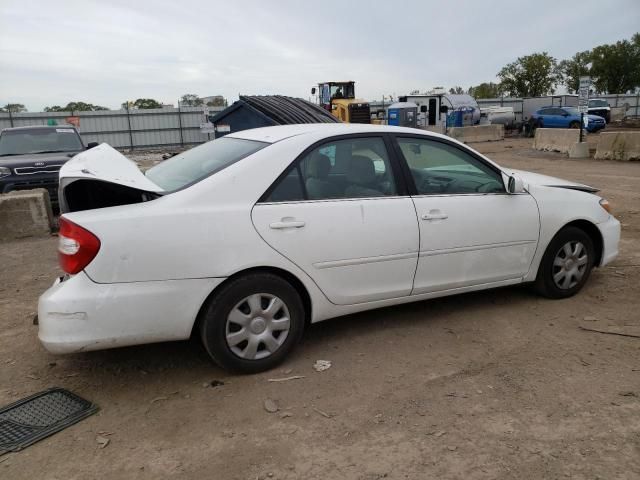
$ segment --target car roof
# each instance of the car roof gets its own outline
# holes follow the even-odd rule
[[[19,131],[40,130],[55,129],[59,128],[63,128],[67,129],[72,128],[75,130],[75,126],[67,124],[60,125],[51,126],[47,125],[33,125],[27,126],[11,127],[5,128],[1,130],[2,132],[7,131]]]
[[[266,127],[245,130],[227,135],[228,137],[242,139],[252,140],[270,143],[274,143],[295,136],[313,134],[318,135],[329,136],[364,133],[407,133],[416,134],[434,137],[450,138],[439,134],[419,129],[384,125],[358,124],[334,123],[321,123],[317,124],[301,124]]]

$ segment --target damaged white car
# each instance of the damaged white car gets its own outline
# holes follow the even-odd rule
[[[443,136],[413,129],[369,125],[313,124],[260,128],[231,134],[175,156],[143,173],[131,162],[106,144],[77,155],[60,170],[60,208],[59,262],[66,274],[39,298],[39,339],[50,352],[66,353],[188,338],[199,334],[210,356],[225,369],[252,373],[271,368],[282,361],[300,339],[306,324],[355,312],[470,291],[530,282],[543,295],[555,299],[574,295],[583,287],[593,267],[604,266],[617,256],[621,224],[609,212],[609,204],[590,187],[550,177],[503,168],[463,144]]]

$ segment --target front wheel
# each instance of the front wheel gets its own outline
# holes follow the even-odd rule
[[[254,273],[234,279],[227,284],[209,300],[202,312],[200,327],[201,338],[206,349],[215,362],[225,369],[241,373],[256,373],[271,369],[284,360],[300,339],[304,330],[305,316],[303,304],[299,294],[289,283],[279,276],[268,273]]]
[[[594,265],[595,255],[593,243],[590,237],[582,230],[576,227],[564,227],[550,242],[541,262],[535,284],[536,290],[543,296],[556,299],[569,297],[575,295],[585,284]]]

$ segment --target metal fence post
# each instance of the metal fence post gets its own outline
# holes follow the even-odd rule
[[[181,112],[180,104],[180,100],[178,100],[178,119],[179,125],[180,141],[181,147],[184,147],[184,143],[182,127]]]
[[[130,140],[130,149],[132,150],[134,149],[132,133],[131,124],[129,107],[127,101],[126,108],[127,114],[128,128]]]
[[[636,100],[635,111],[635,115],[638,116],[639,103],[640,97],[640,90],[638,90],[636,94]]]
[[[10,122],[10,126],[12,127],[14,126],[12,114],[11,108],[8,109],[8,110]]]

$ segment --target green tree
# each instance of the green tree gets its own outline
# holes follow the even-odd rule
[[[23,104],[13,103],[14,104],[10,103],[1,108],[0,107],[0,111],[5,112],[17,113],[26,112],[27,110]]]
[[[203,105],[203,101],[198,95],[194,94],[185,94],[181,97],[180,102],[180,104],[184,106],[199,106]]]
[[[148,98],[139,98],[133,102],[133,107],[140,109],[151,109],[162,108],[162,104],[154,99]]]
[[[449,91],[450,94],[463,94],[465,93],[463,88],[459,86],[457,86],[450,88]]]
[[[45,107],[44,110],[46,112],[60,112],[83,111],[93,111],[108,110],[108,108],[103,106],[95,105],[83,102],[70,102],[65,106],[61,107],[56,105],[49,107]]]
[[[619,41],[614,44],[605,44],[594,48],[592,52],[592,61],[591,74],[594,78],[594,89],[600,93],[626,93],[640,87],[640,34],[636,33],[631,40],[625,40]]]
[[[214,107],[223,107],[227,106],[227,102],[225,98],[221,96],[215,96],[211,101],[207,102],[207,106]]]
[[[80,102],[69,102],[64,108],[63,106],[64,111],[95,111],[108,110],[108,108],[101,106],[83,102],[79,101]]]
[[[558,76],[561,82],[566,86],[569,93],[574,93],[578,91],[579,87],[579,78],[582,76],[587,76],[591,74],[590,64],[592,60],[592,54],[590,50],[576,53],[571,59],[560,61],[557,68]]]
[[[545,52],[520,57],[515,61],[503,67],[497,75],[501,82],[504,92],[512,96],[521,97],[533,97],[546,95],[554,92],[554,88],[558,84],[559,78],[557,72],[557,60]]]
[[[487,83],[485,82],[479,85],[474,87],[470,87],[468,93],[475,98],[479,99],[488,98],[496,98],[502,96],[502,88],[501,84],[497,84],[492,82]]]

